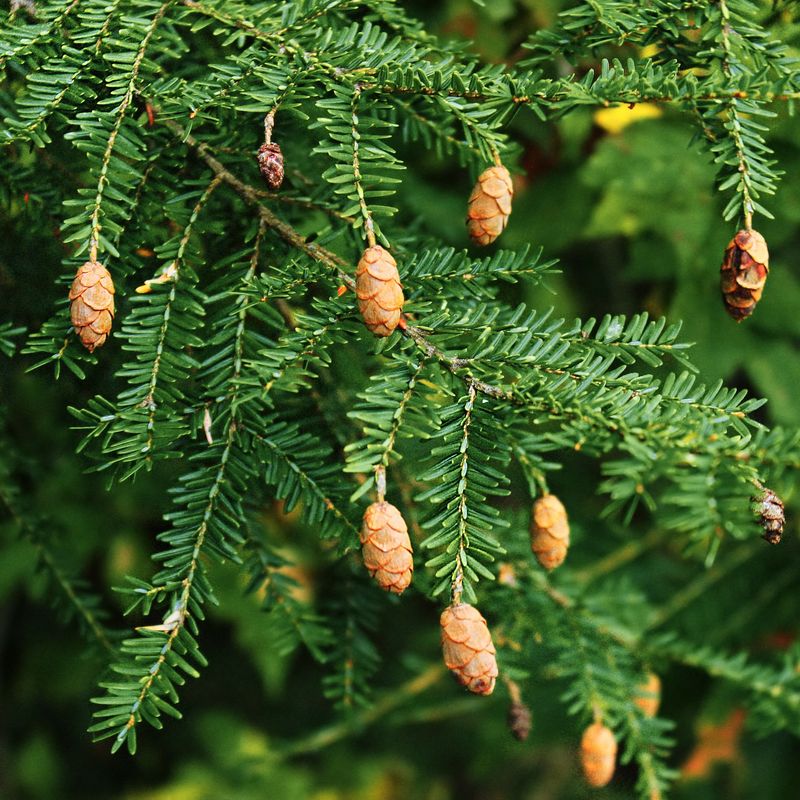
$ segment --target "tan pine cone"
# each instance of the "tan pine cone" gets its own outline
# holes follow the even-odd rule
[[[283,155],[280,146],[275,142],[263,144],[259,149],[257,155],[257,159],[260,171],[269,188],[274,191],[279,189],[282,184],[284,177],[284,164]]]
[[[447,608],[443,611],[440,620],[442,648],[445,665],[452,671],[460,683],[476,694],[489,695],[493,692],[498,672],[494,646],[486,621],[477,609],[470,605],[461,603]]]
[[[591,787],[599,788],[607,785],[611,780],[615,771],[617,748],[617,743],[611,730],[599,722],[586,727],[582,738],[580,754],[581,764],[586,781]]]
[[[114,302],[115,291],[111,275],[105,267],[96,261],[87,261],[78,270],[69,293],[71,321],[84,346],[91,352],[104,344],[110,332],[115,309]]]
[[[737,232],[726,248],[721,268],[720,282],[723,299],[728,314],[738,322],[751,315],[762,294],[769,271],[769,257],[767,245],[763,236],[756,231],[743,229]]]
[[[382,589],[400,595],[411,583],[413,571],[412,547],[405,522],[399,510],[393,504],[384,501],[371,504],[365,511],[360,535],[363,561],[370,574]]]
[[[649,717],[653,717],[657,714],[661,699],[661,680],[655,673],[650,672],[644,682],[637,687],[634,702],[642,711],[645,716]]]
[[[365,250],[358,264],[356,272],[356,292],[360,311],[367,327],[375,334],[382,337],[389,336],[400,322],[404,298],[395,259],[381,245],[373,245]]]
[[[558,498],[551,494],[545,494],[536,500],[533,507],[531,526],[531,548],[541,566],[549,570],[553,569],[562,564],[566,556],[570,541],[570,531],[566,509]]]
[[[504,166],[498,165],[486,169],[479,177],[470,195],[468,203],[467,222],[470,237],[476,244],[484,246],[492,243],[504,230],[511,212],[513,193],[513,186],[510,174]]]

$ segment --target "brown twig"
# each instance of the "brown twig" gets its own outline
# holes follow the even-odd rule
[[[340,281],[351,291],[355,291],[355,281],[345,269],[351,267],[350,263],[330,250],[310,242],[290,225],[282,220],[260,202],[259,192],[255,188],[236,177],[214,156],[207,144],[197,140],[178,123],[170,120],[165,120],[165,124],[201,158],[223,182],[230,186],[248,204],[255,208],[264,224],[290,245],[332,270]],[[523,403],[513,392],[478,379],[463,370],[469,366],[469,361],[449,355],[435,345],[421,329],[412,325],[405,324],[402,333],[416,343],[428,358],[436,361],[466,384],[467,388],[491,397],[515,403]]]

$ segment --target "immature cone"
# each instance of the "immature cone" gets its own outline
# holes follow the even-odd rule
[[[114,299],[115,290],[111,276],[107,269],[97,261],[87,261],[78,270],[69,292],[71,321],[84,346],[91,352],[105,343],[112,326],[112,320],[115,312]]]
[[[570,540],[570,532],[566,510],[562,503],[555,495],[545,494],[536,500],[533,507],[531,526],[531,548],[541,566],[549,570],[553,569],[562,564],[566,556]]]
[[[412,548],[405,521],[397,508],[388,502],[382,501],[371,504],[364,513],[362,529],[360,535],[363,561],[370,574],[382,589],[399,595],[410,585],[413,572]]]
[[[365,250],[358,264],[356,272],[356,292],[360,311],[367,327],[375,334],[382,337],[389,336],[400,322],[404,297],[395,260],[389,252],[379,245],[373,245]]]
[[[647,676],[646,680],[636,688],[636,695],[633,702],[641,709],[645,716],[649,717],[653,717],[657,714],[661,699],[661,680],[655,673],[650,672]]]
[[[511,177],[507,169],[501,165],[487,168],[479,177],[470,195],[468,203],[467,222],[470,237],[476,244],[484,246],[492,243],[503,231],[510,215],[513,195],[513,187]]]
[[[585,779],[590,786],[597,788],[607,785],[613,777],[616,762],[617,744],[612,731],[601,723],[594,723],[586,728],[582,737],[580,753],[581,763]]]
[[[738,322],[750,315],[761,297],[769,270],[769,257],[767,245],[763,236],[756,231],[743,229],[737,232],[726,248],[721,268],[721,289],[726,309],[730,316]]]
[[[759,521],[763,529],[763,537],[769,544],[778,544],[781,540],[785,522],[784,504],[778,495],[766,487],[761,495],[752,499],[756,502],[755,510],[759,517]]]
[[[278,143],[264,143],[259,149],[257,154],[257,158],[260,171],[268,186],[272,190],[278,190],[283,182],[284,174],[284,162],[281,149]]]
[[[460,683],[476,694],[489,695],[493,692],[498,672],[494,646],[486,621],[477,609],[470,605],[462,603],[448,607],[442,613],[440,618],[441,638],[445,665],[452,671]]]

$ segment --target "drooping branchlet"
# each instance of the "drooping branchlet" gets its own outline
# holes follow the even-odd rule
[[[485,620],[478,610],[469,604],[460,603],[447,607],[442,613],[440,620],[442,649],[445,664],[453,673],[459,682],[475,694],[488,695],[493,692],[498,672],[495,649],[489,629]]]
[[[90,352],[104,344],[111,330],[115,307],[114,300],[115,288],[110,274],[106,268],[97,261],[89,260],[78,269],[69,292],[71,322],[83,345]]]
[[[767,245],[763,236],[755,230],[743,229],[737,232],[726,248],[721,267],[720,282],[723,299],[728,314],[738,322],[751,315],[761,297],[769,271],[769,255]]]
[[[511,210],[513,195],[513,186],[510,174],[504,166],[498,164],[485,170],[479,177],[470,195],[468,203],[467,222],[470,237],[476,244],[484,246],[492,243],[502,232],[506,226]]]
[[[395,258],[380,245],[372,245],[365,250],[357,266],[356,275],[356,292],[360,312],[367,327],[375,334],[382,337],[389,336],[400,323],[404,297]]]

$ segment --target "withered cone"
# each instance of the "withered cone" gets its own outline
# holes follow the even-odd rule
[[[742,229],[736,233],[726,249],[721,267],[720,282],[723,299],[728,314],[738,322],[751,315],[761,297],[769,271],[769,255],[767,245],[763,236],[755,230]]]
[[[529,736],[532,725],[532,716],[529,707],[520,701],[510,703],[507,715],[507,723],[508,727],[515,739],[519,741],[525,741]]]
[[[278,190],[282,184],[284,177],[284,161],[282,152],[280,146],[274,142],[263,144],[259,149],[257,155],[257,159],[260,171],[269,188],[274,191]]]
[[[785,524],[785,516],[784,503],[775,492],[768,488],[764,488],[763,492],[757,497],[753,498],[755,505],[754,509],[757,514],[763,530],[763,537],[769,544],[776,544],[780,543]]]

